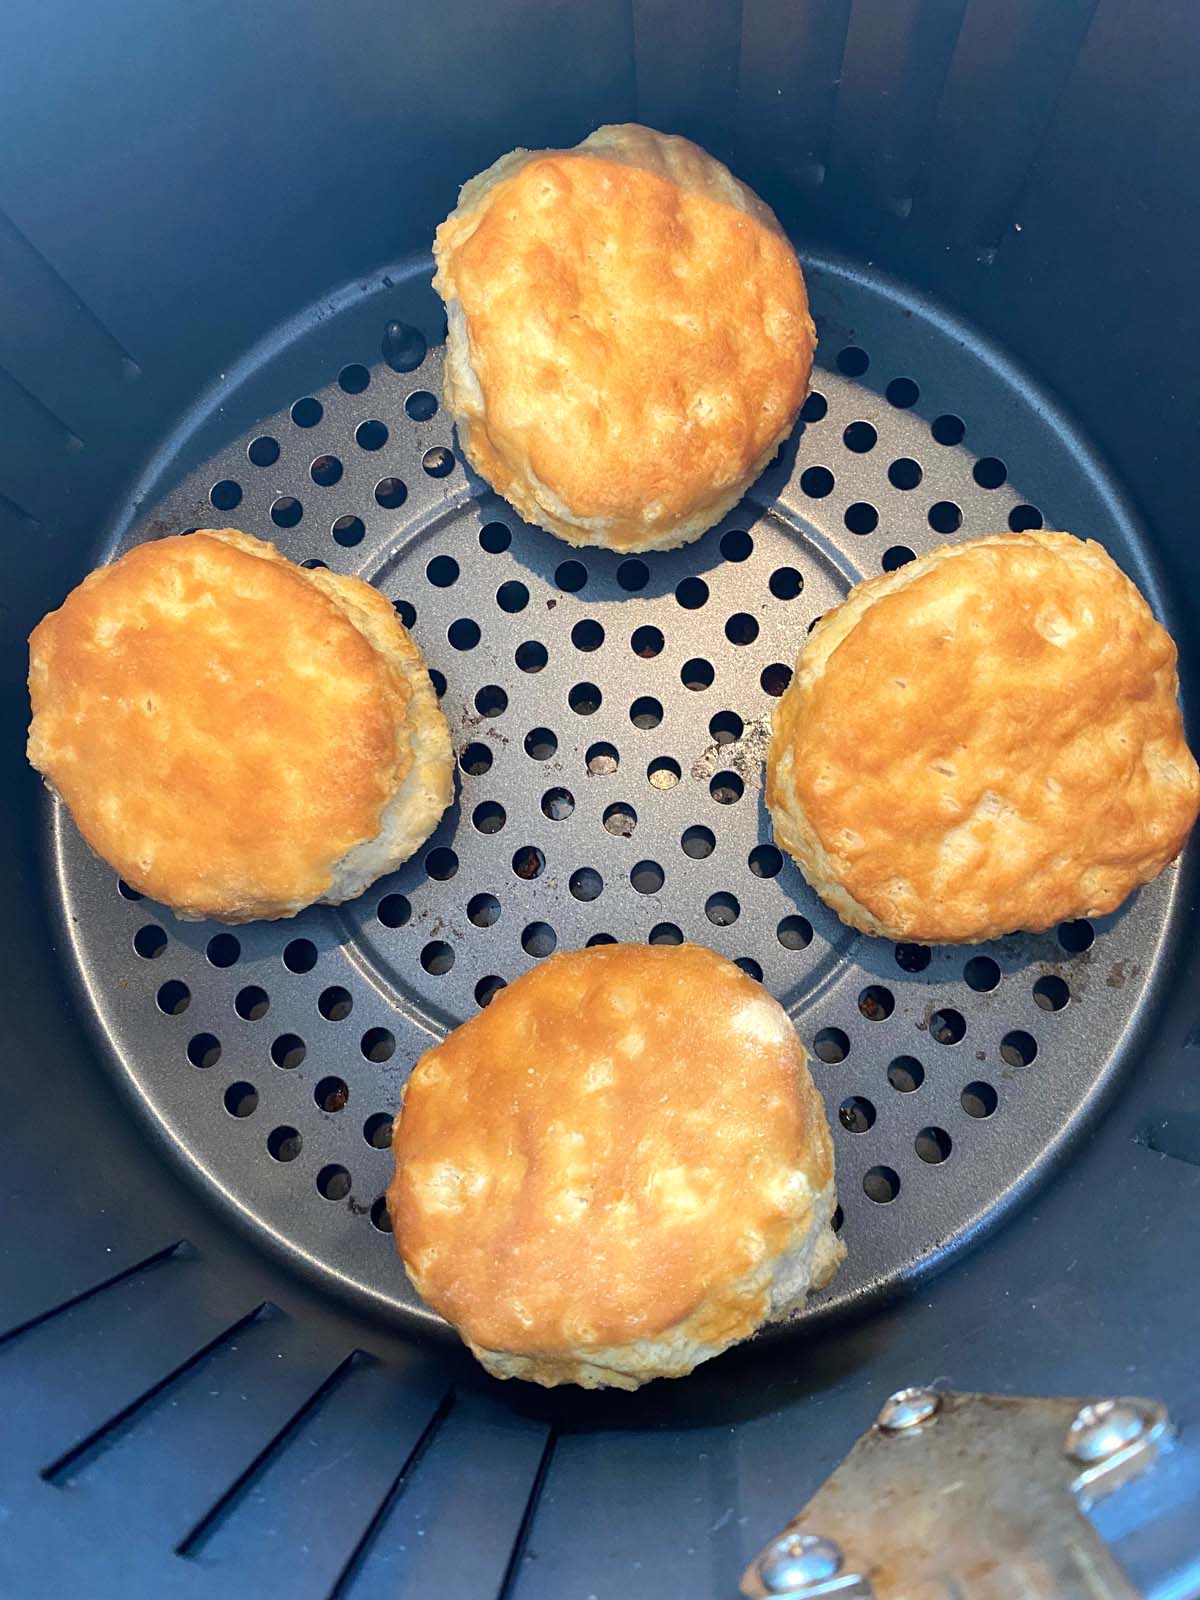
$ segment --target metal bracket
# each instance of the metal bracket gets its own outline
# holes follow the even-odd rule
[[[1143,1398],[1081,1399],[1001,1396],[916,1389],[901,1390],[887,1401],[877,1420],[803,1510],[744,1572],[740,1591],[751,1600],[1046,1600],[1135,1600],[1138,1595],[1083,1511],[1153,1465],[1174,1436],[1163,1405]]]

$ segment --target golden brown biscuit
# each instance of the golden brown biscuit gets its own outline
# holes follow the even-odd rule
[[[453,795],[449,733],[419,652],[386,599],[361,580],[293,565],[270,545],[232,530],[205,530],[139,546],[86,579],[31,635],[29,759],[65,801],[86,841],[134,887],[188,918],[213,917],[230,922],[291,916],[314,901],[346,901],[407,858],[429,835]]]
[[[572,543],[636,551],[673,548],[698,537],[739,500],[792,428],[806,395],[816,340],[799,263],[771,210],[712,157],[687,140],[628,124],[602,127],[572,150],[514,151],[462,187],[457,208],[436,232],[434,285],[448,306],[445,399],[469,462],[526,518]]]
[[[769,1321],[786,1315],[831,1277],[845,1251],[829,1226],[834,1206],[832,1142],[802,1047],[779,1003],[728,961],[699,946],[655,947],[616,944],[552,957],[497,994],[490,1006],[420,1058],[408,1082],[392,1140],[397,1167],[387,1195],[397,1243],[416,1289],[454,1326],[490,1373],[542,1383],[633,1388],[657,1376],[680,1376]]]
[[[931,943],[973,942],[1112,911],[1179,854],[1200,807],[1200,774],[1185,741],[1179,709],[1175,646],[1136,588],[1100,545],[1057,532],[1023,532],[951,545],[859,586],[815,628],[800,655],[792,684],[776,706],[765,795],[777,835],[820,895],[853,927],[885,937]]]

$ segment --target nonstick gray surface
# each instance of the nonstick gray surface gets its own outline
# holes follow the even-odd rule
[[[50,840],[69,960],[112,1065],[157,1137],[261,1238],[331,1285],[415,1327],[440,1328],[405,1281],[384,1210],[391,1114],[416,1056],[547,954],[609,939],[704,943],[737,961],[785,1004],[809,1052],[834,1131],[846,1266],[800,1321],[884,1294],[942,1261],[1008,1206],[1064,1150],[1132,1050],[1173,909],[1173,870],[1113,917],[965,949],[896,946],[846,929],[772,843],[761,794],[768,719],[809,627],[857,581],[951,540],[1029,526],[1062,528],[1102,540],[1164,613],[1140,533],[1113,485],[1047,396],[965,328],[892,283],[827,260],[805,263],[821,342],[805,419],[743,503],[700,541],[674,553],[631,557],[574,548],[523,522],[462,464],[441,400],[440,326],[425,261],[344,290],[267,341],[199,403],[150,468],[111,532],[110,549],[199,526],[235,526],[273,541],[291,558],[362,575],[393,599],[433,670],[457,752],[457,799],[425,849],[355,903],[237,929],[185,923],[128,890],[85,848],[65,812],[50,809]]]

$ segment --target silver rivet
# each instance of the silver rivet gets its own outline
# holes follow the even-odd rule
[[[770,1594],[783,1596],[802,1592],[809,1587],[835,1577],[843,1565],[843,1552],[834,1540],[808,1534],[788,1533],[775,1540],[759,1558],[758,1573],[763,1586]]]
[[[933,1418],[941,1408],[941,1397],[932,1390],[921,1387],[909,1387],[892,1394],[881,1409],[877,1421],[878,1427],[884,1432],[895,1433],[916,1427]]]
[[[1140,1438],[1147,1428],[1147,1420],[1135,1407],[1122,1400],[1106,1400],[1081,1407],[1068,1432],[1065,1448],[1068,1454],[1081,1464],[1090,1465],[1105,1461]]]

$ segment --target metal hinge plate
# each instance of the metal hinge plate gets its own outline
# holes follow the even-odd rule
[[[1045,1600],[1136,1600],[1136,1592],[1083,1512],[1089,1505],[1151,1467],[1173,1436],[1165,1409],[1157,1400],[1016,1397],[910,1388],[890,1397],[877,1420],[803,1510],[746,1570],[740,1588],[752,1600]]]

